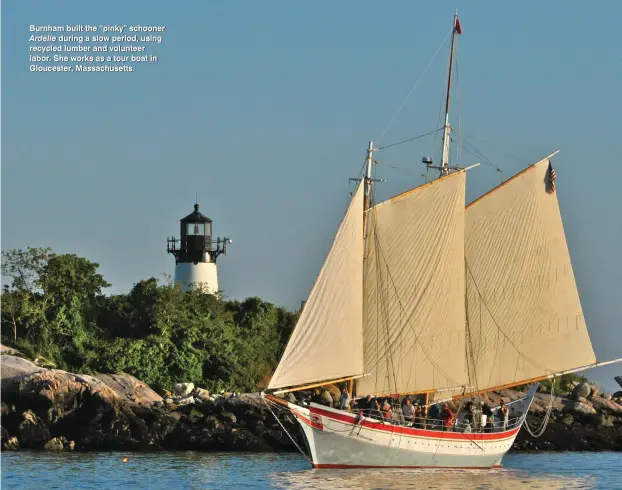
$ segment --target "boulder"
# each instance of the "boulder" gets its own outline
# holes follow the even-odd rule
[[[573,425],[574,421],[574,420],[573,416],[569,413],[565,414],[567,415],[564,415],[561,421],[564,425],[569,426]]]
[[[237,419],[235,415],[233,413],[229,412],[222,412],[220,415],[222,419],[232,424],[236,424],[237,423]]]
[[[597,386],[595,385],[591,385],[590,388],[591,388],[590,397],[595,397],[600,395],[600,392]]]
[[[22,376],[47,370],[26,359],[10,355],[2,355],[0,366],[2,392],[13,381]]]
[[[64,447],[63,441],[59,438],[54,438],[50,440],[44,445],[44,449],[48,451],[61,451],[65,448]]]
[[[74,374],[59,370],[47,370],[20,377],[12,382],[7,390],[3,390],[2,396],[9,404],[28,408],[21,417],[17,417],[17,413],[7,417],[7,421],[20,418],[6,427],[9,432],[17,435],[22,447],[41,449],[51,439],[50,428],[55,435],[63,434],[67,439],[76,441],[79,447],[85,449],[95,448],[108,450],[121,449],[148,449],[154,444],[145,422],[134,413],[127,402],[103,382],[91,376]]]
[[[590,400],[593,407],[598,411],[606,410],[612,413],[618,413],[622,414],[622,406],[614,401],[606,399],[602,397],[595,397]]]
[[[3,355],[10,355],[19,356],[23,355],[21,352],[13,348],[0,344],[0,353]]]
[[[191,394],[178,399],[175,399],[174,403],[179,406],[190,405],[196,403],[194,398]]]
[[[600,428],[601,427],[614,427],[614,422],[613,417],[609,415],[599,414],[594,414],[592,420],[592,425],[593,425]]]
[[[12,450],[18,450],[20,446],[17,437],[10,437],[5,443],[3,440],[3,444],[2,449],[5,450],[11,451]]]
[[[22,414],[23,419],[18,428],[20,446],[33,449],[41,449],[51,437],[49,430],[44,422],[35,414],[30,410],[28,410]]]
[[[206,428],[213,434],[219,434],[225,432],[225,428],[223,423],[216,417],[212,415],[204,417],[202,424]]]
[[[196,387],[198,388],[195,388],[193,393],[194,393],[195,398],[200,400],[205,401],[210,399],[210,394],[208,390],[201,388]]]
[[[191,394],[195,387],[193,383],[177,383],[173,385],[173,393],[179,396],[185,396]]]
[[[563,409],[564,412],[577,412],[583,414],[595,414],[596,410],[590,405],[581,401],[576,401],[568,400]]]
[[[133,403],[144,405],[149,405],[158,402],[163,402],[162,397],[155,392],[145,383],[130,375],[125,373],[113,374],[103,374],[99,373],[94,376],[100,380],[116,392],[121,398]]]
[[[575,398],[587,398],[590,394],[592,389],[589,383],[583,382],[578,385],[574,388],[573,393],[572,393]]]

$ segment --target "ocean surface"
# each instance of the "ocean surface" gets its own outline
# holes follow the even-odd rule
[[[49,453],[23,452],[3,452],[1,456],[1,489],[114,489],[119,488],[169,490],[186,488],[225,489],[240,488],[249,489],[272,488],[295,489],[459,489],[463,490],[482,489],[622,489],[622,453],[560,453],[510,454],[505,457],[503,469],[486,470],[312,470],[302,456],[294,454],[226,453],[207,453],[187,452],[165,453]]]

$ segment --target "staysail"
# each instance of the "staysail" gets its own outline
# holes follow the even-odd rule
[[[361,375],[363,371],[362,352],[362,328],[363,294],[362,285],[363,263],[362,243],[363,237],[363,184],[361,182],[351,201],[345,216],[338,230],[332,246],[285,350],[268,387],[270,389],[301,385],[307,383],[336,379],[341,377]]]
[[[403,393],[467,385],[467,372],[465,359],[464,257],[465,171],[458,171],[377,205],[369,210],[365,260],[364,359],[364,371],[369,376],[356,380],[357,395]]]
[[[466,211],[465,249],[467,304],[467,347],[471,381],[480,390],[509,385],[595,362],[595,357],[586,326],[571,264],[556,195],[551,187],[548,157],[532,166],[469,205]]]

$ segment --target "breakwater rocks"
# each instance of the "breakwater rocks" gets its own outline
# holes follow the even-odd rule
[[[257,393],[229,396],[213,395],[188,383],[180,383],[162,397],[144,383],[126,374],[98,374],[93,376],[74,374],[59,370],[42,368],[24,359],[8,355],[2,355],[2,393],[0,437],[3,451],[23,448],[56,451],[81,450],[167,450],[240,451],[294,451],[295,447],[281,426],[274,418]],[[592,389],[582,386],[566,397],[537,394],[528,419],[530,427],[536,429],[541,423],[548,406],[552,401],[553,410],[546,430],[540,438],[534,439],[525,429],[521,430],[512,451],[554,450],[622,450],[622,399],[618,396],[601,395]],[[303,448],[304,444],[296,422],[285,412],[275,409],[280,422]],[[489,394],[489,402],[496,404],[502,398],[507,402],[523,395],[514,389]],[[339,390],[331,386],[332,397],[338,397]]]
[[[55,450],[177,450],[286,451],[294,449],[291,442],[257,394],[228,397],[210,397],[205,390],[197,390],[191,404],[183,401],[184,397],[177,397],[181,404],[165,403],[160,396],[138,380],[126,374],[89,376],[74,374],[59,370],[42,369],[23,359],[2,356],[3,377],[2,381],[1,430],[2,448],[7,451],[21,448]],[[280,421],[289,431],[299,437],[296,423],[288,414],[280,413]]]

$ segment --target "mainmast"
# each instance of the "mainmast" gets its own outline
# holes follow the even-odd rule
[[[370,141],[367,152],[366,165],[365,177],[364,200],[363,212],[367,211],[370,206],[371,192],[372,184],[371,173],[371,169],[373,158],[373,142]],[[366,220],[364,220],[364,237],[365,235],[365,224]]]
[[[364,185],[363,212],[363,255],[365,252],[365,244],[367,229],[367,218],[364,213],[370,208],[371,202],[371,193],[373,181],[371,177],[371,171],[373,160],[373,142],[370,140],[367,151],[365,174],[363,185]],[[348,391],[349,397],[351,399],[354,391],[355,379],[351,379],[348,384]]]
[[[451,128],[449,119],[450,109],[450,98],[453,69],[453,62],[456,36],[462,32],[456,9],[454,17],[454,23],[452,37],[450,57],[450,62],[447,86],[445,113],[445,119],[443,137],[443,145],[441,162],[440,175],[443,176],[449,174],[449,165],[451,132]]]

